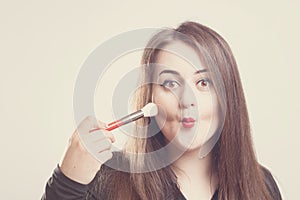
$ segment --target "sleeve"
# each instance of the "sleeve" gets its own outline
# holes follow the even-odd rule
[[[273,200],[282,200],[282,198],[281,193],[277,184],[273,176],[269,170],[267,168],[263,167],[262,166],[262,170],[264,175],[267,188],[272,197]]]
[[[60,169],[58,165],[57,167],[54,171],[52,176],[48,181],[46,185],[45,191],[41,199],[44,200],[86,200],[84,199],[94,200],[96,199],[94,195],[90,193],[90,190],[93,186],[95,181],[94,180],[90,183],[86,185],[76,182],[64,175]]]

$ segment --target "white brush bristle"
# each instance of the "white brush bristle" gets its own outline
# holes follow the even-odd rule
[[[143,111],[144,115],[144,117],[151,117],[157,115],[158,111],[157,105],[153,103],[148,103],[148,104],[144,106],[141,110]]]

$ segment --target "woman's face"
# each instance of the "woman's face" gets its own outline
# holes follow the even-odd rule
[[[176,42],[166,46],[167,51],[163,50],[158,53],[154,70],[153,79],[153,92],[152,101],[158,105],[159,110],[158,114],[155,118],[160,129],[167,140],[174,143],[178,148],[188,151],[193,150],[202,146],[214,133],[218,126],[218,105],[213,87],[209,77],[209,73],[206,68],[202,65],[198,56],[192,48],[181,42]],[[170,52],[176,52],[176,54]]]

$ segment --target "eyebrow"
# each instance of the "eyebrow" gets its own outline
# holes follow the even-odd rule
[[[180,75],[177,71],[173,70],[164,70],[160,72],[159,75],[166,73],[169,73],[174,74],[180,76]],[[200,73],[207,72],[207,69],[203,69],[199,70],[196,70],[198,71],[194,72],[195,75]]]

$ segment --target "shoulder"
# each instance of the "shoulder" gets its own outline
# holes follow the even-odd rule
[[[129,162],[125,157],[122,152],[113,152],[113,154],[112,158],[102,165],[97,175],[100,176],[113,176],[116,174],[120,175],[120,173],[123,174],[128,174],[128,172],[124,172],[125,170],[123,169],[129,169]]]
[[[113,158],[108,161],[102,165],[95,178],[95,183],[93,188],[92,191],[93,194],[101,199],[113,199],[111,195],[115,195],[113,191],[124,190],[129,185],[124,184],[120,184],[126,182],[128,183],[130,178],[130,174],[127,172],[122,171],[117,167],[120,166],[129,165],[129,164],[124,157],[124,155],[120,152],[113,152]]]
[[[265,183],[269,192],[274,200],[282,200],[282,199],[279,188],[272,174],[266,167],[262,166],[261,167],[261,171],[263,172]]]
[[[123,176],[128,176],[129,174],[128,172],[124,172],[124,166],[128,165],[129,168],[129,163],[125,157],[124,156],[122,152],[113,152],[113,156],[112,158],[102,165],[98,173],[97,174],[98,178],[99,178],[104,181],[109,178],[109,179],[111,183],[111,178]]]

